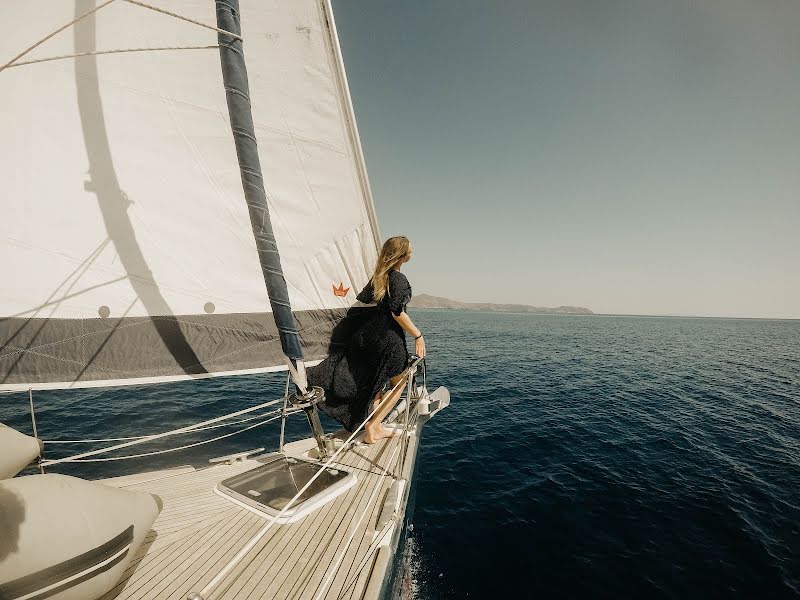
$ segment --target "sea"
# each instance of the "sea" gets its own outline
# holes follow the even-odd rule
[[[402,597],[422,600],[518,598],[743,598],[776,599],[800,597],[800,321],[620,316],[542,315],[418,309],[411,314],[428,341],[428,389],[446,385],[453,402],[425,426],[419,455],[415,510],[399,567]],[[274,374],[112,389],[34,392],[38,434],[46,440],[78,440],[135,436],[183,426],[282,396],[286,375]],[[280,424],[274,421],[212,443],[132,460],[61,466],[56,471],[93,478],[181,464],[205,465],[209,457],[260,447],[276,448]],[[27,433],[31,430],[27,393],[0,397],[0,420]],[[180,438],[180,445],[188,445],[253,425],[258,420]],[[45,446],[48,459],[105,444],[51,444]],[[288,420],[287,440],[308,436],[306,421],[300,415]],[[128,453],[166,451],[177,443],[172,439],[130,449]]]

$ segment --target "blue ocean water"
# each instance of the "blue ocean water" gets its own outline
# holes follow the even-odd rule
[[[453,403],[425,427],[419,461],[416,504],[406,577],[415,597],[425,600],[510,597],[609,598],[795,598],[800,596],[800,321],[537,315],[418,310],[412,316],[427,336],[430,383],[450,387]],[[142,435],[188,424],[281,396],[285,379],[274,374],[145,387],[34,393],[39,431],[45,439]],[[173,464],[203,464],[211,456],[278,443],[278,424],[272,423],[210,445],[119,463],[96,463],[57,470],[96,478]],[[30,432],[26,394],[0,397],[0,421]],[[307,425],[299,415],[289,422],[288,438],[307,437]],[[78,447],[47,444],[48,457],[62,456]],[[184,444],[233,431],[235,426],[180,440]],[[173,446],[172,440],[135,448],[150,451]]]

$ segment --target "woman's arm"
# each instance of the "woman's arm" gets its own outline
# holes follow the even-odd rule
[[[415,352],[418,356],[423,357],[425,356],[426,352],[425,342],[421,332],[413,323],[411,319],[405,311],[404,311],[397,315],[392,314],[393,317],[402,328],[413,337],[415,338]]]

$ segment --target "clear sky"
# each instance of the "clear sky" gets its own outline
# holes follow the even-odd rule
[[[334,11],[383,236],[406,233],[414,242],[415,258],[405,268],[415,291],[467,301],[508,302],[548,306],[579,305],[604,313],[800,318],[800,2],[796,0],[418,0],[334,0]]]

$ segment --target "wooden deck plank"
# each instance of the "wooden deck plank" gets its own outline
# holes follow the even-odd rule
[[[139,585],[128,594],[122,597],[132,600],[149,597],[155,598],[162,582],[165,578],[171,578],[173,574],[183,566],[193,561],[198,549],[213,540],[217,531],[217,527],[209,527],[198,530],[197,535],[185,538],[167,546],[164,552],[141,565],[142,571],[138,581]],[[236,519],[224,524],[218,532],[224,535],[230,527],[236,527],[248,521],[244,515],[237,515]]]
[[[183,465],[160,470],[115,477],[104,479],[103,483],[107,485],[123,488],[142,483],[152,482],[158,480],[165,479],[178,475],[193,472],[197,469],[189,465]]]
[[[206,543],[213,543],[214,540],[230,534],[230,529],[239,526],[245,519],[240,518],[224,527],[204,529],[195,537],[182,543],[170,544],[167,552],[143,565],[142,574],[138,581],[139,585],[134,589],[132,587],[130,594],[122,597],[131,600],[141,600],[147,598],[162,598],[166,597],[163,592],[164,588],[168,587],[173,579],[191,567],[199,551]]]
[[[189,534],[178,536],[170,536],[171,527],[162,528],[160,522],[161,514],[154,525],[157,535],[156,539],[145,557],[135,565],[135,571],[120,598],[136,598],[139,588],[151,589],[157,586],[159,579],[154,572],[160,571],[168,576],[176,560],[185,556],[188,549],[203,542],[209,534],[213,535],[215,526],[221,519],[211,520],[203,516],[191,527],[184,527],[178,530]],[[170,507],[175,503],[180,502],[180,498],[172,497],[165,500],[165,508],[162,514],[168,514]],[[222,511],[235,518],[243,511],[231,510],[235,506]],[[227,476],[227,470],[219,470],[219,476]],[[167,538],[160,545],[158,541],[166,534]]]
[[[273,566],[263,573],[260,578],[249,577],[249,585],[241,590],[248,594],[241,597],[248,598],[260,597],[269,593],[269,587],[274,588],[282,583],[296,567],[302,568],[307,561],[304,553],[309,544],[323,535],[330,522],[343,516],[352,500],[358,495],[362,483],[360,479],[358,483],[332,503],[316,512],[300,522],[289,526],[283,526],[292,543],[288,554],[284,552],[281,556],[282,561],[273,560]],[[343,460],[340,464],[340,468],[347,469],[347,460]]]
[[[344,545],[363,512],[371,513],[375,506],[379,504],[383,497],[380,491],[375,493],[375,486],[384,487],[384,480],[383,469],[388,466],[388,462],[392,455],[396,440],[389,440],[363,456],[371,465],[369,480],[357,509],[343,526],[337,534],[337,543],[326,550],[325,554],[317,561],[317,568],[306,578],[304,591],[299,597],[315,598],[319,592],[319,588],[324,582],[329,570],[333,568],[336,561],[340,562],[333,580],[326,585],[325,596],[329,596],[332,588],[337,586],[337,579],[341,579],[356,557],[358,543],[370,525],[369,514],[365,514],[353,537],[353,541],[346,549]],[[339,559],[341,552],[344,556]],[[374,492],[374,498],[370,499]]]
[[[238,551],[265,522],[256,515],[252,513],[247,519],[247,526],[241,526],[226,536],[216,536],[217,540],[205,551],[194,558],[192,569],[175,578],[159,597],[172,598],[183,600],[188,592],[201,589],[196,586],[200,580],[209,579],[215,574],[221,563],[221,557],[234,548]]]
[[[388,458],[380,463],[381,468],[386,468],[387,475],[381,477],[380,487],[359,528],[338,569],[325,597],[337,598],[342,594],[344,587],[351,578],[353,569],[360,563],[366,554],[372,542],[375,531],[375,523],[380,512],[388,490],[393,480],[391,476],[395,466],[400,462],[402,448],[400,438],[395,438],[391,443],[397,445],[397,451],[390,462]],[[387,454],[391,454],[391,448],[387,448]]]
[[[359,572],[355,571],[364,560],[372,543],[375,532],[374,527],[380,512],[382,501],[373,506],[373,512],[369,515],[370,521],[370,526],[366,531],[356,551],[356,556],[350,564],[346,575],[342,578],[337,577],[332,586],[329,594],[329,598],[361,598],[372,568],[374,556],[366,560]],[[390,484],[388,480],[383,492],[388,491]]]
[[[341,537],[343,528],[350,520],[352,514],[356,512],[370,481],[369,476],[362,475],[357,486],[339,503],[340,509],[335,512],[331,511],[326,519],[321,519],[314,535],[305,543],[298,544],[296,551],[299,555],[299,559],[291,570],[286,572],[282,580],[276,580],[271,587],[275,588],[276,583],[281,584],[275,589],[266,588],[266,597],[293,598],[297,597],[297,587],[304,582],[304,576],[309,575],[319,568],[319,557],[327,548]]]
[[[328,511],[332,510],[336,503],[334,502],[313,513],[313,518],[307,518],[293,524],[277,525],[273,526],[267,537],[253,550],[251,559],[239,569],[229,579],[234,579],[230,588],[221,598],[246,598],[259,583],[262,579],[275,577],[287,564],[292,559],[287,554],[286,549],[292,550],[308,529],[315,527]]]
[[[260,600],[264,598],[287,600],[309,600],[316,595],[328,569],[342,556],[338,569],[324,597],[336,598],[340,593],[359,598],[369,577],[371,561],[350,591],[340,589],[355,576],[353,569],[364,557],[372,541],[376,519],[392,477],[382,474],[397,438],[371,446],[361,445],[348,449],[336,466],[354,472],[358,483],[333,501],[296,523],[274,526],[254,549],[249,560],[233,573],[227,591],[211,596],[220,600]],[[218,465],[193,471],[181,470],[104,481],[108,484],[158,495],[165,505],[146,540],[145,547],[134,558],[122,581],[104,600],[183,600],[189,592],[201,590],[267,521],[263,517],[230,502],[213,491],[216,483],[261,465],[253,458],[227,465]],[[300,456],[316,445],[312,437],[285,445],[286,454]],[[365,515],[347,549],[344,545],[356,522],[365,510]],[[371,504],[367,505],[376,485],[381,486]]]
[[[378,534],[375,530],[385,496],[385,492],[380,501],[373,507],[370,517],[371,528],[363,535],[357,551],[357,559],[350,564],[349,572],[340,583],[341,588],[337,587],[337,581],[332,587],[329,598],[348,598],[352,600],[361,600],[366,597],[371,598],[375,596],[374,589],[369,590],[370,596],[365,596],[371,578],[378,578],[377,584],[382,583],[383,573],[375,572],[377,556],[381,551],[381,547],[377,548],[370,557],[366,557],[374,538]],[[414,428],[414,432],[405,451],[415,453],[419,440],[419,430]],[[401,474],[410,484],[411,462],[403,465],[404,472]],[[396,468],[390,470],[396,477],[401,467],[401,460],[397,459]],[[403,516],[396,523],[396,527],[403,527]],[[387,479],[386,492],[395,477]],[[384,566],[381,560],[381,569]],[[360,569],[357,574],[355,569]],[[371,589],[376,587],[372,584]]]

